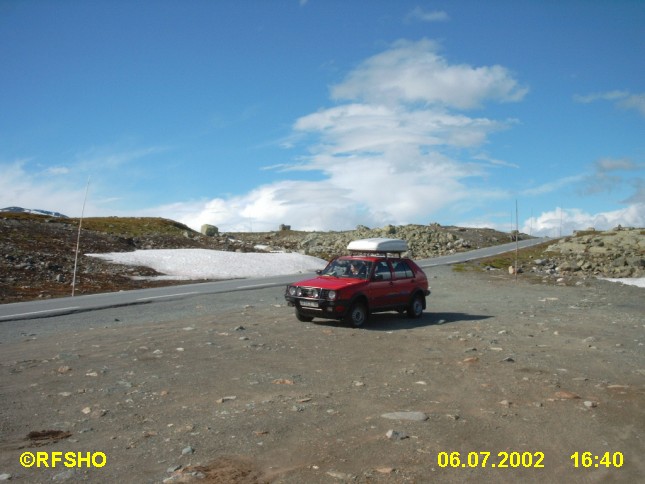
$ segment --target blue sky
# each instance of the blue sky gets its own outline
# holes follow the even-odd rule
[[[516,200],[522,231],[552,236],[590,227],[645,226],[645,3],[641,1],[405,1],[278,0],[234,1],[0,1],[0,207],[16,205],[80,216],[89,179],[85,216],[158,216],[178,220],[196,229],[206,222],[226,231],[272,231],[284,223],[300,230],[336,230],[410,223],[490,227],[508,231],[514,225]]]

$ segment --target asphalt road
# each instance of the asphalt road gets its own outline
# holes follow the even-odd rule
[[[156,303],[172,301],[175,303],[200,296],[224,294],[242,291],[257,290],[282,286],[299,279],[303,279],[315,275],[311,274],[297,274],[251,279],[240,279],[136,290],[61,298],[0,305],[0,324],[4,325],[12,321],[21,321],[64,316],[111,308],[139,306],[139,312],[150,312],[149,319],[155,319],[154,313],[161,312],[166,305]],[[427,268],[470,261],[516,250],[516,247],[523,248],[542,243],[549,239],[537,238],[486,248],[429,259],[416,260],[420,267]],[[226,306],[224,297],[217,299]]]

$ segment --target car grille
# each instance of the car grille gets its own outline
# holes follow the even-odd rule
[[[302,292],[302,296],[300,297],[310,298],[314,298],[314,293],[317,291],[319,294],[319,299],[327,299],[328,297],[329,290],[328,289],[324,289],[309,287],[301,287]]]

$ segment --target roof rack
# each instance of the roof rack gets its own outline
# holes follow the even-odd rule
[[[368,238],[364,239],[354,240],[348,244],[347,249],[353,254],[367,254],[371,255],[378,254],[382,254],[386,256],[389,254],[394,254],[401,258],[401,253],[408,251],[408,247],[407,242],[401,239],[381,238]]]

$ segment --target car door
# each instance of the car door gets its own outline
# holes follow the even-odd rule
[[[391,305],[391,302],[394,296],[394,289],[391,268],[387,260],[383,259],[376,262],[371,280],[369,284],[369,293],[370,307],[373,309],[387,307]]]
[[[393,270],[392,289],[392,303],[400,306],[408,305],[411,295],[411,294],[415,287],[414,272],[407,262],[404,260],[392,261]]]

